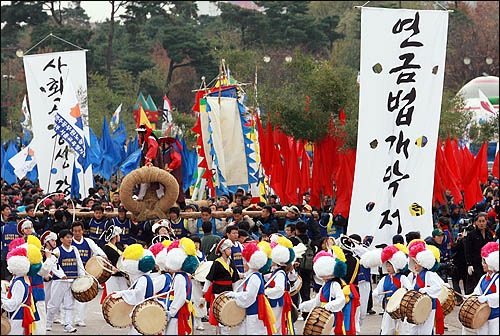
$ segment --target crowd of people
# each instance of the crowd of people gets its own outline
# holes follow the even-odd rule
[[[202,202],[180,202],[169,210],[168,218],[136,222],[127,217],[127,211],[120,201],[119,184],[115,179],[110,182],[97,177],[95,187],[89,189],[89,196],[84,199],[69,199],[58,193],[45,196],[39,185],[24,178],[11,186],[2,181],[0,214],[2,239],[1,279],[11,281],[8,296],[2,296],[2,308],[13,314],[13,330],[24,331],[23,314],[11,308],[28,300],[21,295],[23,288],[32,288],[37,334],[43,334],[57,322],[63,322],[65,332],[75,332],[77,327],[85,327],[86,304],[74,300],[71,291],[71,281],[84,275],[86,264],[92,256],[104,256],[113,265],[114,275],[104,283],[105,290],[101,301],[110,293],[134,306],[154,294],[174,291],[176,297],[163,299],[169,318],[165,334],[185,333],[189,326],[182,319],[189,319],[191,306],[183,308],[186,300],[195,302],[196,317],[192,322],[192,329],[204,330],[203,321],[216,325],[218,333],[227,334],[230,329],[214,320],[211,304],[224,291],[246,310],[246,318],[240,326],[240,333],[248,334],[276,332],[286,334],[293,326],[286,317],[291,305],[298,308],[298,319],[306,319],[313,307],[320,306],[335,314],[337,321],[335,332],[358,333],[367,314],[375,314],[373,298],[381,300],[384,308],[390,295],[380,293],[391,289],[389,280],[398,277],[397,288],[418,289],[434,298],[437,294],[424,289],[426,284],[450,282],[456,293],[457,306],[463,302],[463,295],[478,294],[487,273],[498,275],[498,264],[486,268],[482,248],[498,239],[500,211],[498,181],[491,175],[483,188],[484,200],[467,211],[447,194],[447,204],[436,204],[433,209],[434,229],[430,237],[421,237],[419,232],[409,232],[405,236],[395,235],[392,242],[374,247],[370,245],[374,237],[357,235],[345,236],[349,219],[333,213],[334,201],[325,196],[320,208],[311,207],[309,193],[304,194],[302,204],[282,205],[276,195],[266,196],[266,202],[252,202],[252,195],[243,190]],[[38,237],[43,263],[35,273],[32,266],[24,275],[29,275],[29,282],[9,266],[13,251],[21,244],[11,244],[20,238],[30,246],[31,237]],[[439,315],[433,302],[433,313],[424,325],[398,325],[383,311],[382,333],[409,332],[416,334],[430,334]],[[205,281],[200,282],[189,276],[195,269],[194,265],[207,261],[214,261]],[[257,312],[262,306],[260,295],[266,296],[275,317],[265,321]],[[439,268],[434,270],[434,260],[421,262],[418,256],[439,250]],[[374,250],[385,251],[377,263],[362,261]],[[201,212],[201,218],[181,218],[181,212]],[[300,258],[293,258],[293,246],[305,246]],[[498,332],[498,294],[496,304],[496,328],[481,330],[487,333]],[[74,218],[73,207],[81,213],[90,212],[89,217]],[[218,211],[228,212],[228,218],[214,218],[212,213]],[[260,211],[260,216],[252,217],[245,215],[244,211]],[[175,261],[169,257],[176,249],[180,250]],[[406,260],[396,258],[397,251],[402,251]],[[286,217],[275,216],[276,211],[286,211]],[[436,322],[435,332],[443,333]]]

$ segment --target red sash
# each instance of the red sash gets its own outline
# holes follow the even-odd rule
[[[189,323],[189,318],[191,314],[189,310],[187,302],[185,302],[178,312],[178,335],[183,335],[190,334],[192,333],[192,329],[190,324]],[[188,284],[188,286],[186,292],[186,297],[189,292],[191,288],[191,281],[189,277],[190,276],[186,277]]]
[[[436,334],[441,335],[445,334],[444,333],[444,317],[442,309],[441,304],[438,298],[436,298],[436,311],[435,320]]]
[[[260,294],[257,296],[258,304],[258,319],[262,320],[264,324],[266,327],[268,335],[272,335],[272,328],[268,314],[267,308],[265,302],[266,298],[264,294]]]
[[[107,296],[107,290],[106,283],[102,284],[103,286],[103,291],[100,303],[102,306],[102,304],[104,300]]]
[[[231,285],[232,281],[228,280],[226,281],[214,281],[205,294],[204,297],[210,308],[209,317],[209,322],[211,325],[218,326],[219,323],[217,321],[213,313],[212,304],[215,298],[215,296],[212,291],[214,283],[220,285]]]
[[[351,307],[350,316],[351,314],[350,323],[350,327],[349,331],[345,331],[347,335],[356,335],[355,315],[356,313],[357,307],[360,306],[360,297],[355,285],[351,283],[351,284],[347,285],[351,287],[351,293],[353,296],[351,299]]]
[[[334,332],[335,335],[343,335],[343,314],[342,310],[341,310],[334,314],[336,314],[336,318]]]
[[[401,288],[401,284],[400,279],[399,280],[396,276],[392,276],[391,274],[390,278],[393,283],[398,289]]]
[[[28,290],[29,290],[27,298],[25,303],[22,303],[26,305],[26,306],[20,308],[20,310],[22,309],[23,318],[22,325],[24,329],[24,335],[30,335],[30,325],[35,321],[34,317],[31,313],[29,306],[31,306],[32,288],[31,286],[28,286]],[[13,287],[9,288],[9,292],[7,294],[7,298],[11,298],[12,297],[11,288]],[[43,288],[43,283],[42,286]]]
[[[282,334],[284,335],[288,334],[288,330],[286,320],[287,315],[288,317],[288,312],[290,312],[291,311],[292,303],[291,297],[289,292],[285,290],[284,295],[284,301],[281,319],[281,326]]]

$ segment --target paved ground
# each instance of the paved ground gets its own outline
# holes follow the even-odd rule
[[[74,335],[123,335],[128,333],[128,329],[124,329],[114,328],[107,324],[103,317],[101,307],[99,303],[102,293],[102,289],[96,298],[89,303],[86,323],[87,327],[77,327],[77,331]],[[376,315],[367,315],[361,330],[361,335],[378,335],[380,332],[380,328],[382,316],[377,314],[382,311],[382,307],[377,305],[373,308],[377,313]],[[458,319],[459,307],[455,307],[452,313],[445,318],[445,325],[449,329],[445,331],[445,335],[461,335],[461,325]],[[208,323],[204,323],[205,331],[194,330],[196,335],[215,335],[215,328]],[[53,335],[63,334],[63,326],[54,323],[52,331],[46,334]],[[295,328],[297,334],[302,334],[304,321],[296,321]],[[238,335],[238,330],[236,328],[232,330],[231,334]]]

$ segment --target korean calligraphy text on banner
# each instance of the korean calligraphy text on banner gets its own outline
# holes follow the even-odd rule
[[[423,237],[429,236],[433,228],[432,215],[432,199],[436,148],[437,144],[445,65],[448,19],[448,11],[367,8],[363,6],[361,14],[361,51],[359,116],[356,164],[348,230],[348,234],[374,235],[374,244],[391,243],[393,235],[404,234],[410,231],[419,231]]]
[[[72,81],[78,102],[85,137],[89,143],[86,68],[85,50],[29,55],[23,57],[28,95],[30,101],[34,140],[33,144],[38,166],[40,185],[45,192],[61,192],[69,195],[71,188],[74,162],[76,155],[74,149],[54,131],[55,116],[59,111],[59,106],[68,78]],[[89,187],[93,186],[92,171],[91,166],[84,172],[80,164],[76,163],[79,180],[81,197],[87,197]]]

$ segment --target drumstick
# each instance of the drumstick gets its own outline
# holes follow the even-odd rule
[[[383,295],[388,294],[394,292],[391,290],[387,291],[385,291],[383,292],[377,293],[377,295]]]
[[[458,292],[454,290],[454,293],[458,295],[464,299],[467,299],[466,296],[465,296]]]

